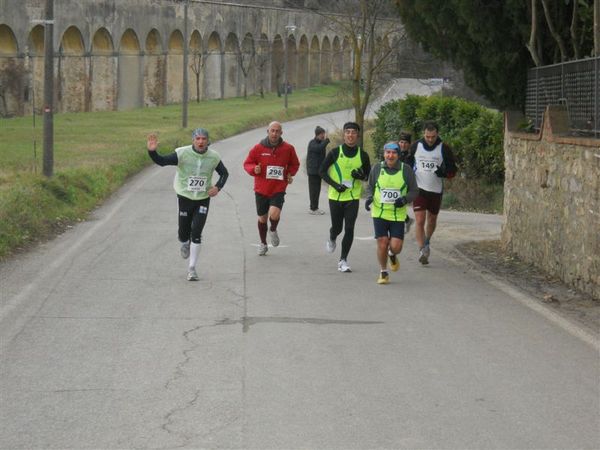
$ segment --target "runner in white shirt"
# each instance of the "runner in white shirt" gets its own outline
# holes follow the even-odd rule
[[[415,235],[419,250],[419,262],[424,265],[429,264],[430,248],[430,241],[436,227],[443,193],[443,178],[452,178],[456,173],[456,167],[452,149],[439,138],[439,126],[434,121],[426,121],[423,128],[423,138],[414,143],[411,147],[409,161],[414,170],[419,191],[417,198],[413,201],[413,208],[415,215]]]

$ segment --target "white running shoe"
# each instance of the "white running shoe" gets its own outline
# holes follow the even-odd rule
[[[259,243],[258,248],[258,255],[260,256],[265,256],[268,250],[268,246],[267,244]]]
[[[430,255],[430,250],[428,245],[420,249],[419,256],[419,262],[424,265],[426,265],[429,263],[428,259]]]
[[[329,239],[326,243],[326,250],[328,253],[332,253],[335,251],[336,247],[336,241],[330,240]]]
[[[276,230],[272,231],[269,231],[269,235],[271,243],[273,247],[277,247],[279,245],[280,241],[278,234]]]
[[[190,241],[188,241],[181,244],[180,251],[181,256],[183,259],[187,259],[189,257],[190,253]]]
[[[345,259],[341,259],[338,263],[338,270],[341,272],[351,272],[351,268],[350,267]]]
[[[324,211],[320,209],[315,209],[313,213],[316,215],[324,215],[326,214],[325,211]]]
[[[188,270],[187,279],[189,281],[198,281],[198,279],[199,279],[195,269],[193,268],[192,268]]]

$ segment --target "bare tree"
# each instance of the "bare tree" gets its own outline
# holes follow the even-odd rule
[[[565,61],[568,60],[567,52],[565,44],[563,39],[561,35],[556,28],[550,11],[550,6],[547,0],[541,0],[546,20],[546,24],[559,49],[561,57],[561,61]]]
[[[196,100],[198,104],[200,101],[200,75],[205,63],[205,58],[204,58],[200,49],[194,49],[190,56],[191,61],[190,66],[191,69],[194,73],[195,77],[196,95]]]
[[[396,57],[401,44],[407,39],[393,3],[387,0],[338,0],[335,4],[334,11],[344,11],[335,13],[312,11],[322,16],[329,29],[347,38],[352,50],[351,67],[351,89],[355,120],[362,128],[367,107],[374,94],[392,75],[398,69]]]
[[[538,10],[537,6],[538,0],[530,0],[530,9],[531,19],[530,36],[529,41],[526,46],[536,66],[541,66],[543,64],[538,51]]]
[[[258,79],[257,81],[259,94],[260,94],[261,98],[264,98],[264,84],[265,80],[264,75],[268,68],[268,64],[270,57],[268,40],[262,36],[258,43],[255,54],[255,67]]]
[[[243,97],[247,99],[247,91],[248,77],[251,71],[254,66],[255,62],[256,51],[251,35],[245,37],[242,43],[242,46],[237,48],[236,55],[238,65],[243,75],[244,80],[243,83]]]
[[[546,60],[551,60],[555,63],[559,62],[555,56],[560,54],[560,61],[567,61],[573,59],[579,59],[588,55],[596,53],[598,39],[594,33],[593,49],[591,49],[589,30],[591,21],[591,27],[597,27],[597,18],[589,19],[592,15],[597,14],[599,0],[594,0],[593,11],[591,4],[577,0],[566,0],[563,5],[545,0],[528,0],[527,7],[530,18],[530,31],[529,40],[526,46],[536,67],[544,65]],[[541,3],[543,15],[539,14],[539,3]],[[549,38],[545,36],[545,29],[549,33]],[[568,20],[568,11],[570,7],[570,20]],[[549,55],[549,51],[555,54]]]

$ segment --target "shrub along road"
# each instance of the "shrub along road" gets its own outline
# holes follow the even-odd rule
[[[387,286],[376,285],[377,267],[371,221],[362,204],[350,259],[353,273],[338,273],[336,256],[324,252],[330,217],[308,215],[307,179],[302,169],[289,189],[280,226],[281,245],[262,257],[256,256],[257,230],[251,179],[240,166],[250,146],[265,136],[266,126],[213,144],[231,172],[227,186],[212,203],[198,269],[200,282],[188,282],[176,239],[176,202],[171,186],[173,168],[151,167],[133,179],[87,221],[37,249],[0,265],[2,284],[0,308],[0,448],[216,448],[597,448],[600,443],[598,423],[599,398],[597,341],[571,324],[529,308],[519,294],[487,278],[453,253],[456,242],[498,238],[501,216],[442,211],[429,267],[420,266],[411,233],[400,258],[401,267]],[[302,160],[316,124],[332,129],[347,120],[347,112],[284,123],[284,137],[296,146]],[[324,189],[321,206],[328,206]]]

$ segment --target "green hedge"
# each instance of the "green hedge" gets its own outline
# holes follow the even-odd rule
[[[487,109],[478,104],[454,97],[409,95],[405,99],[391,101],[381,106],[377,113],[373,138],[377,156],[381,159],[383,146],[386,142],[397,140],[401,131],[411,132],[415,141],[422,136],[422,124],[428,120],[434,120],[439,124],[441,138],[452,147],[462,176],[473,179],[480,179],[490,182],[501,182],[504,178],[503,127],[503,118],[501,113]]]

